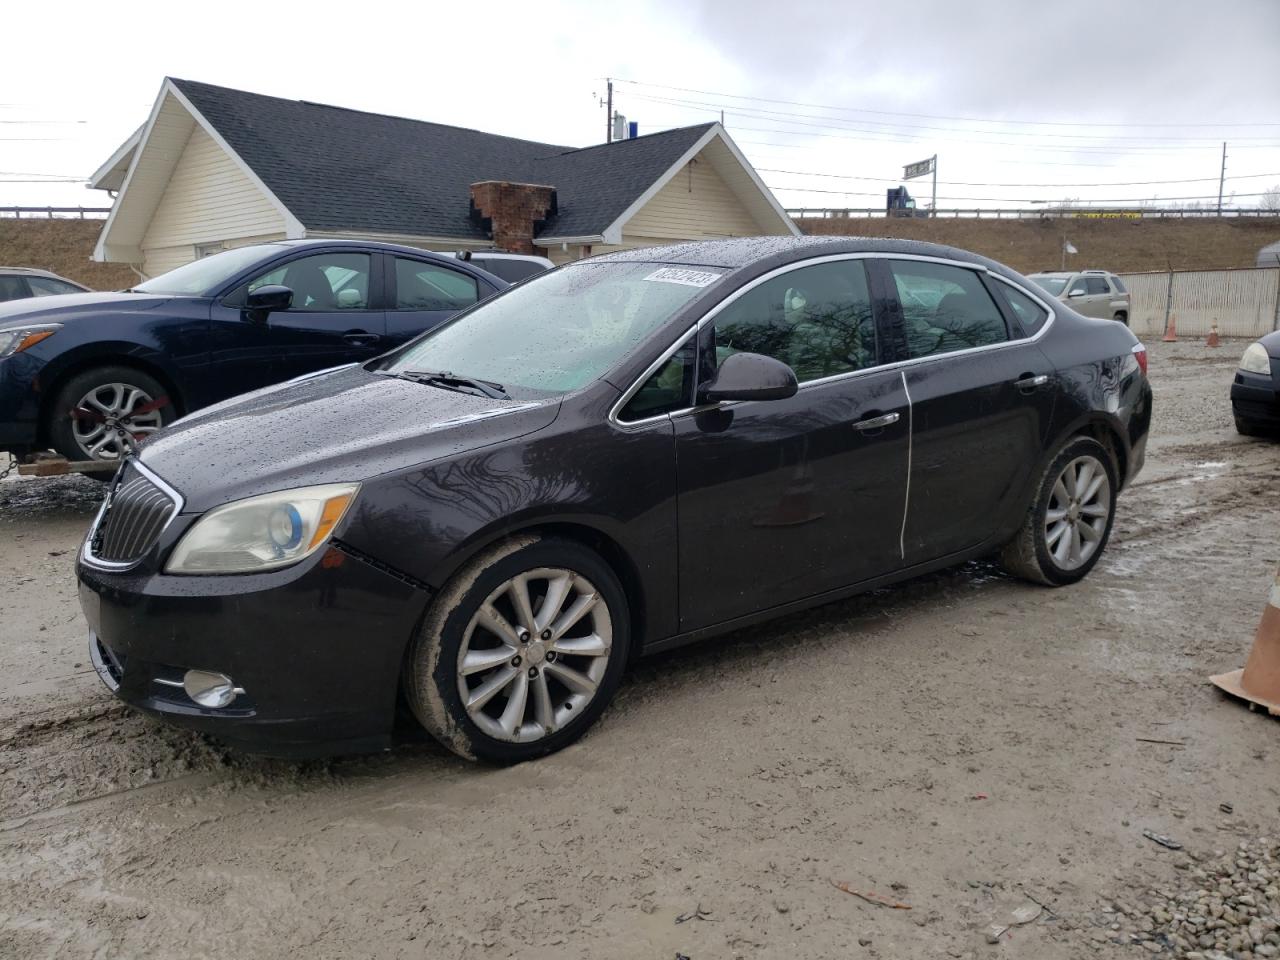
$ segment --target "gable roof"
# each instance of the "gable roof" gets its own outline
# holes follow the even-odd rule
[[[622,223],[696,153],[716,139],[728,150],[717,154],[746,169],[744,201],[760,224],[774,222],[791,234],[799,232],[718,123],[680,128],[581,149],[497,135],[475,130],[251,93],[188,80],[167,78],[155,111],[170,95],[222,144],[294,223],[305,229],[485,240],[484,228],[470,214],[470,184],[488,179],[553,185],[558,205],[539,230],[538,242],[575,238],[619,243]],[[123,157],[131,169],[143,155],[151,133],[150,124],[124,144],[98,174],[119,170]]]

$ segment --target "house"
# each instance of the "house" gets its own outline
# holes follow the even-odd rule
[[[146,123],[91,177],[90,187],[114,192],[114,204],[95,248],[94,260],[126,263],[150,277],[218,250],[256,242],[303,237],[374,238],[439,250],[489,249],[543,254],[558,262],[609,251],[684,240],[743,235],[799,235],[799,231],[719,123],[708,123],[585,148],[557,146],[444,125],[250,93],[167,77]]]

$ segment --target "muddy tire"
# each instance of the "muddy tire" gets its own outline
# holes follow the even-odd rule
[[[1115,313],[1113,317],[1115,321],[1128,327],[1128,316],[1126,312],[1121,311]]]
[[[114,423],[122,423],[136,438],[142,438],[176,419],[177,412],[166,388],[152,376],[135,368],[118,365],[108,365],[87,370],[72,377],[59,389],[48,409],[45,433],[55,450],[70,460],[118,460],[128,446],[115,432]],[[101,479],[109,478],[109,474],[90,474]]]
[[[1261,425],[1237,414],[1234,416],[1235,426],[1237,433],[1243,436],[1250,437],[1263,437],[1268,435],[1268,431]]]
[[[625,593],[611,567],[593,551],[572,540],[520,536],[485,551],[454,576],[434,602],[411,648],[404,676],[405,691],[411,710],[425,729],[451,751],[468,758],[506,765],[543,756],[573,743],[596,721],[615,693],[630,651],[629,614]]]
[[[1001,564],[1012,574],[1032,582],[1052,586],[1060,586],[1078,582],[1094,567],[1108,542],[1114,519],[1117,488],[1117,471],[1111,455],[1099,442],[1087,437],[1075,437],[1065,444],[1042,473],[1036,484],[1036,492],[1020,531],[1001,551]]]

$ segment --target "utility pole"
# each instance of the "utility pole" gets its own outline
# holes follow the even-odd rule
[[[933,176],[932,177],[932,192],[931,209],[930,213],[931,217],[936,218],[937,212],[937,155],[936,152],[932,159]]]
[[[1223,189],[1225,178],[1225,172],[1226,150],[1227,145],[1224,141],[1223,146],[1219,188],[1217,210],[1217,214],[1220,218],[1222,214]]]
[[[607,107],[606,116],[607,138],[606,142],[611,144],[613,137],[613,84],[611,78],[607,78]]]

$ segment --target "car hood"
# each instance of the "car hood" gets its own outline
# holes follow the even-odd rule
[[[490,399],[369,372],[355,365],[309,376],[225,401],[179,420],[140,446],[139,459],[184,496],[184,513],[202,512],[219,504],[267,492],[315,484],[359,481],[525,435],[551,424],[559,411],[560,399],[533,401]]]
[[[83,318],[100,317],[104,311],[132,311],[153,309],[171,301],[173,296],[122,292],[89,292],[45,297],[34,297],[0,303],[0,329],[26,323],[47,322],[74,322]]]

